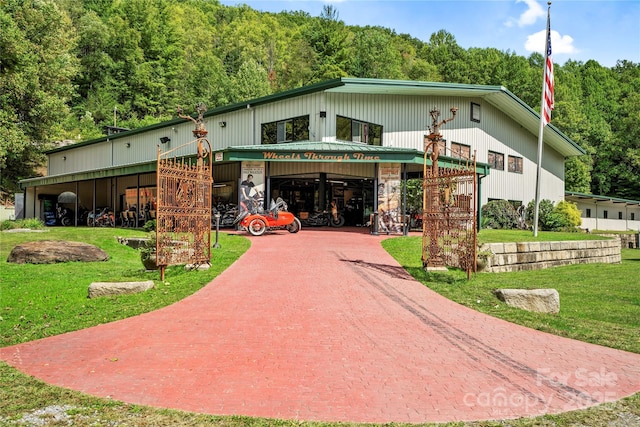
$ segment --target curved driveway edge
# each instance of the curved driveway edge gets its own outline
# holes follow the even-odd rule
[[[443,298],[410,277],[380,246],[381,238],[362,233],[304,230],[297,234],[276,232],[252,239],[252,246],[239,260],[203,289],[182,301],[158,311],[80,331],[0,349],[0,358],[22,371],[49,383],[95,395],[137,404],[212,414],[231,414],[284,419],[363,422],[439,422],[526,417],[568,411],[618,399],[640,391],[640,355],[566,339],[519,326],[474,311]]]

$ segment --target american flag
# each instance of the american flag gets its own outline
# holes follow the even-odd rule
[[[551,54],[552,54],[551,43],[550,18],[550,12],[548,12],[546,39],[546,61],[544,75],[544,88],[543,99],[542,114],[543,126],[546,126],[550,122],[551,116],[551,112],[554,108],[554,85],[553,64]]]

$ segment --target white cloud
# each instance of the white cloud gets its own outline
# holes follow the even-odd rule
[[[516,3],[525,3],[528,7],[517,19],[511,18],[505,22],[506,27],[511,27],[516,24],[521,27],[532,25],[540,18],[545,18],[545,12],[541,5],[535,0],[516,0]]]
[[[576,54],[578,51],[573,44],[574,40],[571,36],[567,35],[562,36],[557,31],[551,30],[551,36],[552,54]],[[538,52],[544,54],[546,46],[546,30],[543,30],[528,36],[524,47],[529,52]]]

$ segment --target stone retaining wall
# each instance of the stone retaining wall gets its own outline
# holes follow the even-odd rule
[[[483,244],[479,250],[479,259],[485,258],[481,254],[492,253],[486,259],[486,267],[482,270],[492,272],[500,272],[542,269],[551,267],[575,264],[598,263],[621,263],[621,246],[619,238],[609,240],[593,240],[550,242],[495,243]]]
[[[600,235],[611,238],[618,238],[620,241],[622,249],[631,248],[636,248],[634,249],[640,248],[640,241],[639,243],[640,234],[603,234],[597,233]]]

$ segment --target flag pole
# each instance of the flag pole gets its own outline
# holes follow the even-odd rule
[[[541,106],[540,122],[538,140],[537,167],[535,191],[535,197],[534,220],[533,231],[534,237],[538,237],[538,225],[540,197],[540,184],[543,147],[543,134],[544,128],[550,119],[550,110],[553,109],[553,75],[552,68],[552,64],[547,64],[550,60],[551,48],[550,19],[550,9],[551,3],[549,0],[548,5],[547,23],[545,43],[544,68],[542,85]],[[551,75],[548,74],[551,70]]]

